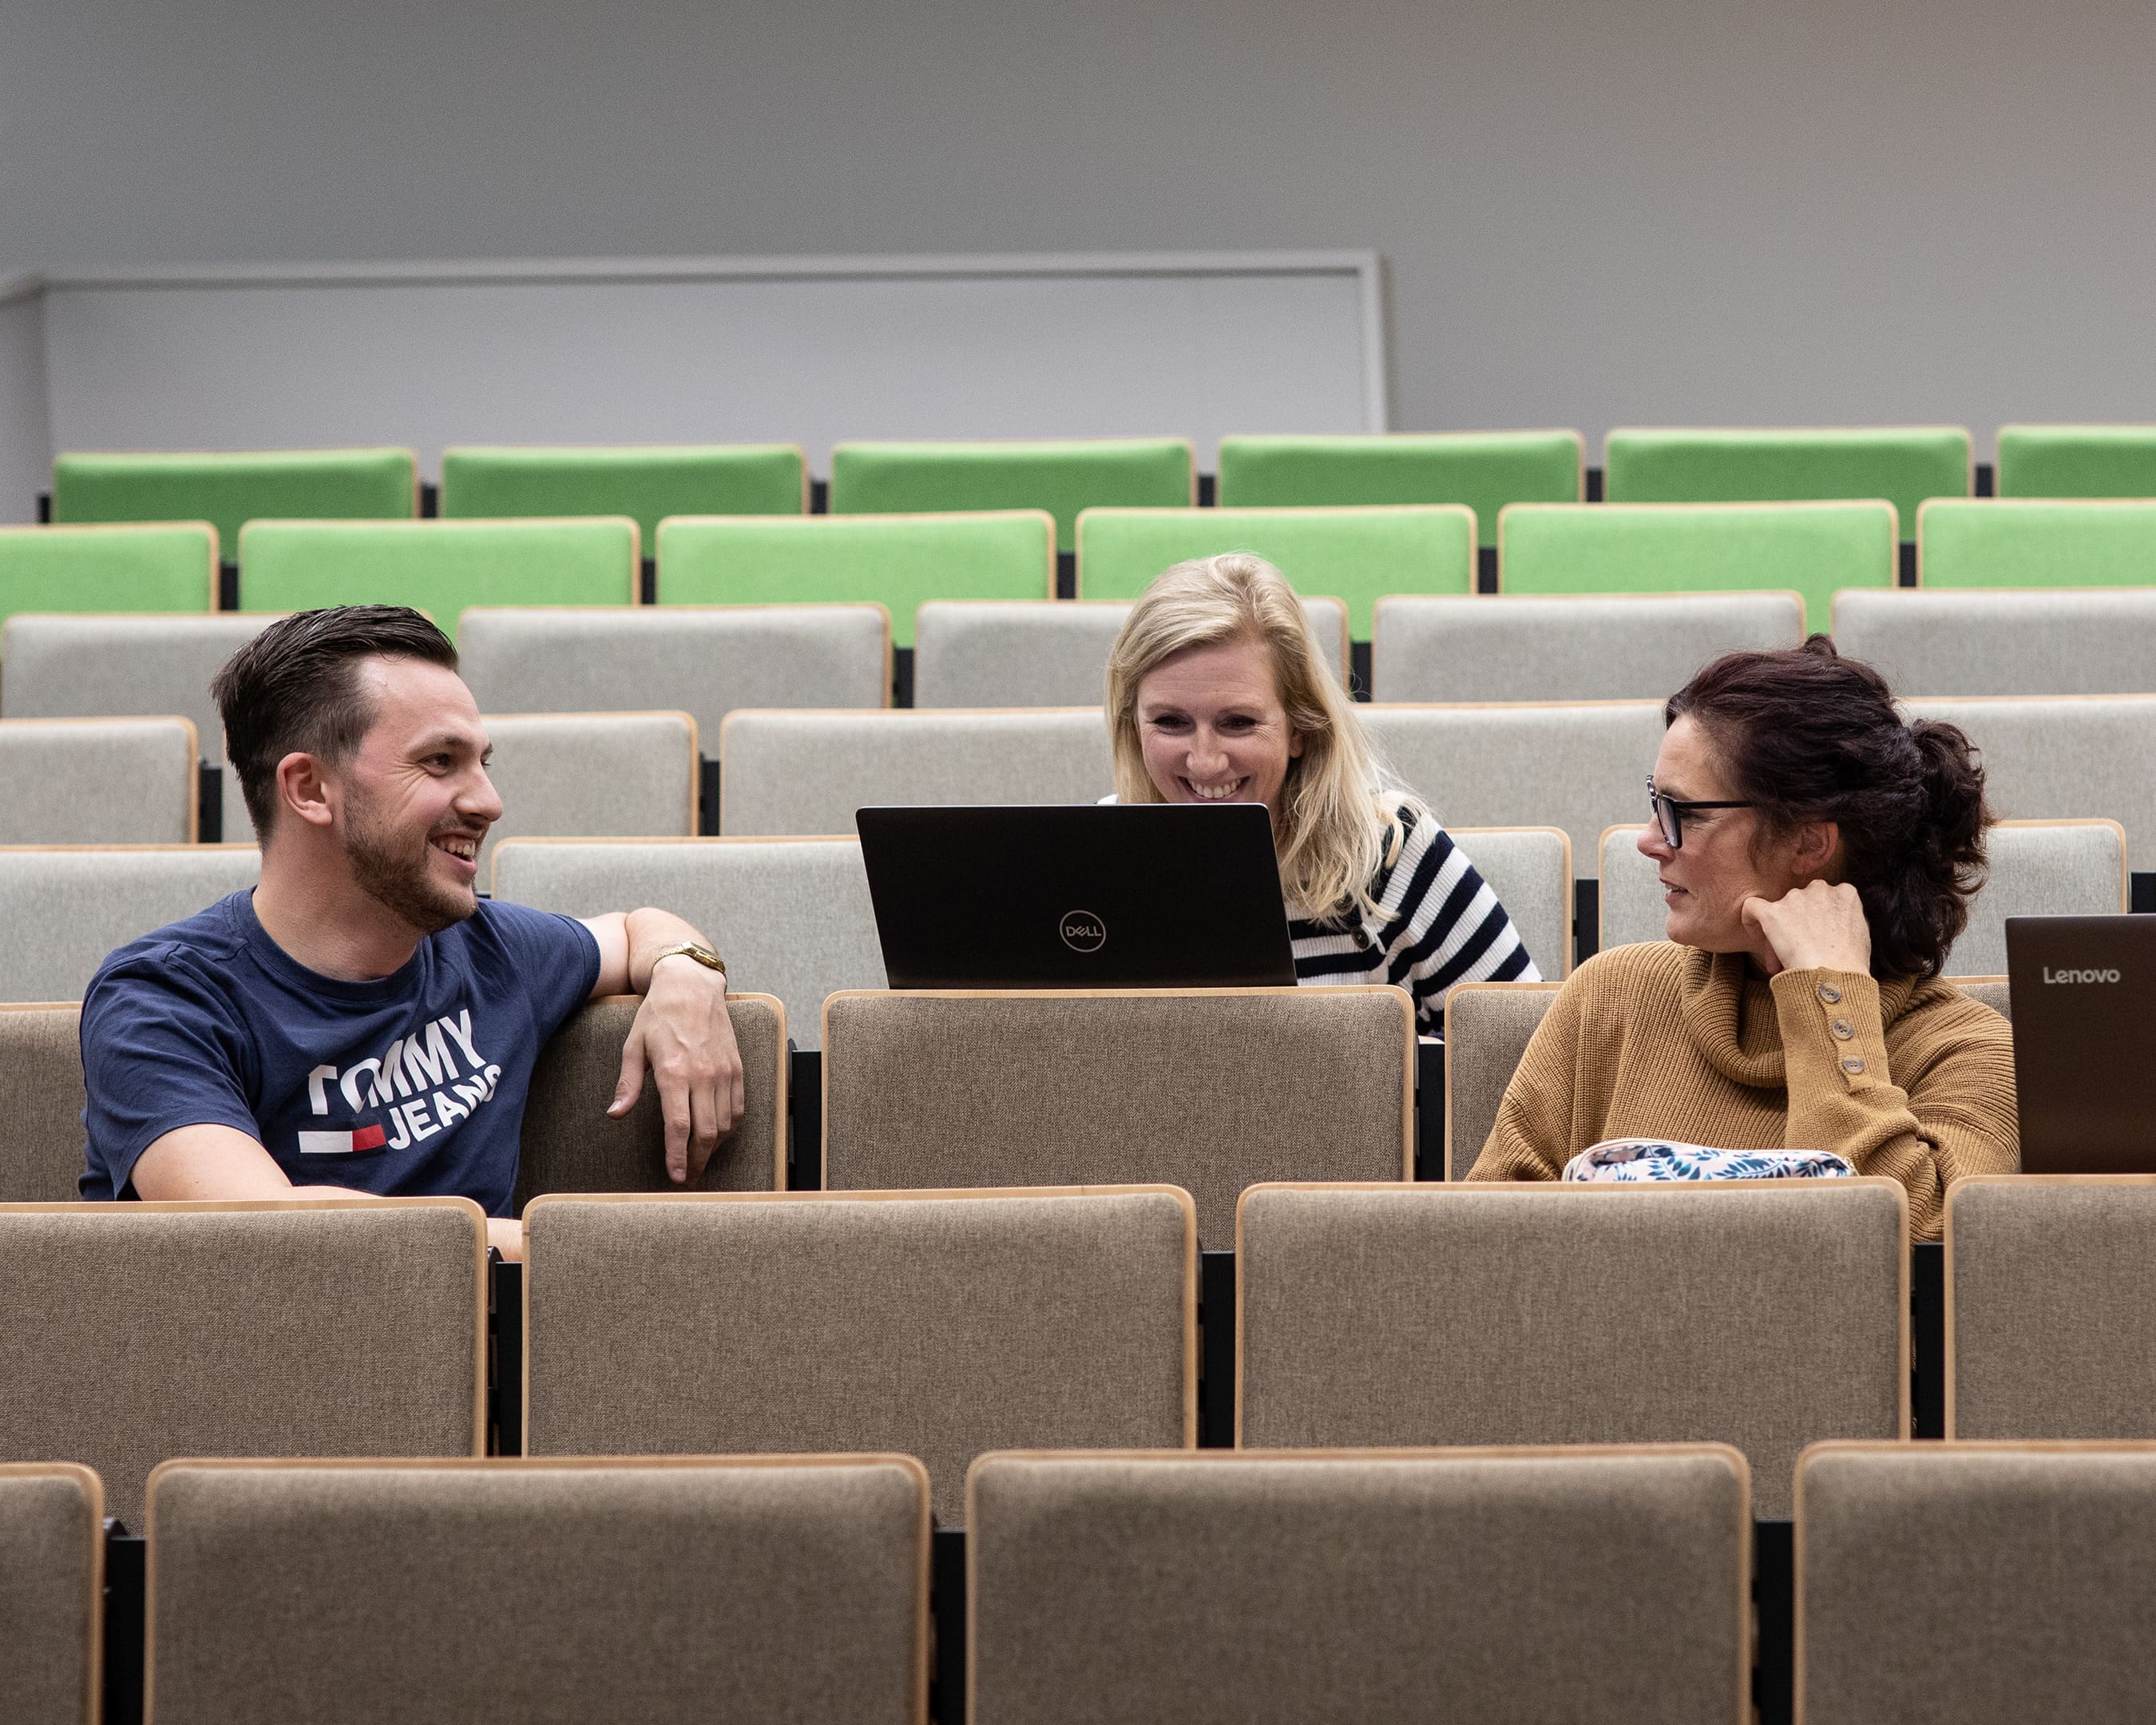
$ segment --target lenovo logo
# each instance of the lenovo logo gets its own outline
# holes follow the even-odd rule
[[[1064,914],[1060,922],[1059,932],[1064,942],[1075,951],[1089,953],[1098,951],[1104,946],[1106,937],[1104,922],[1094,913],[1075,910]]]
[[[2046,965],[2043,971],[2043,980],[2046,984],[2118,983],[2121,979],[2121,973],[2116,968],[2053,969]]]

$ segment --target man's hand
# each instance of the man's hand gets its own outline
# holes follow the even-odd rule
[[[678,1184],[701,1176],[718,1143],[746,1111],[742,1068],[727,1009],[724,977],[684,955],[675,955],[651,966],[645,994],[624,1045],[620,1079],[608,1116],[620,1119],[633,1107],[641,1093],[647,1065],[655,1078],[665,1126],[668,1174]]]
[[[1780,970],[1830,969],[1860,975],[1868,973],[1872,945],[1860,896],[1853,886],[1815,880],[1773,902],[1758,896],[1745,899],[1740,912],[1745,923],[1766,937]]]

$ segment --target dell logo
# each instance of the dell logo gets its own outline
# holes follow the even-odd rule
[[[1100,950],[1105,943],[1106,935],[1104,922],[1095,913],[1075,910],[1064,914],[1060,922],[1060,935],[1065,945],[1080,952],[1092,952]]]
[[[2053,969],[2047,966],[2043,969],[2043,981],[2046,983],[2118,983],[2121,978],[2120,972],[2117,968]]]

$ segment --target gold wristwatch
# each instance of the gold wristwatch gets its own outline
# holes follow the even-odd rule
[[[654,970],[657,963],[665,958],[674,956],[685,956],[719,973],[722,979],[726,978],[726,967],[720,954],[696,942],[681,942],[664,947],[653,957],[649,967]]]

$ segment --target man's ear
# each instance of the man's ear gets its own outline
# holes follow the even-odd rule
[[[1805,822],[1797,829],[1792,861],[1797,872],[1807,880],[1833,878],[1838,874],[1841,850],[1838,823],[1831,821]]]
[[[297,819],[325,829],[335,823],[337,800],[320,758],[305,752],[295,752],[285,756],[278,764],[275,775],[280,807]]]

